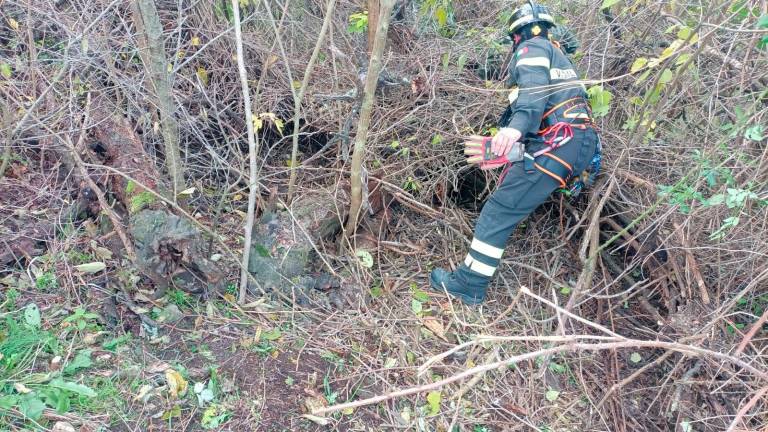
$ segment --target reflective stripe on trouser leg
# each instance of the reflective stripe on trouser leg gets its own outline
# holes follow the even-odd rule
[[[497,247],[476,238],[474,238],[472,242],[470,247],[473,251],[493,259],[497,260],[501,258],[505,249]]]
[[[478,274],[489,278],[493,276],[497,268],[497,265],[492,265],[486,264],[476,259],[470,254],[468,254],[465,259],[464,264],[470,270]]]

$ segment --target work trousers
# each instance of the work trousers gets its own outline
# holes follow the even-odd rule
[[[507,167],[506,175],[485,204],[477,221],[473,240],[464,262],[455,273],[458,282],[476,293],[484,293],[500,262],[508,239],[515,227],[547,199],[560,185],[556,180],[537,169],[531,172],[526,171],[522,162]],[[589,164],[595,152],[599,139],[596,132],[590,127],[584,130],[573,128],[574,136],[570,141],[551,153],[573,166],[573,175],[579,175]],[[542,155],[535,160],[541,165],[547,157]],[[528,149],[529,153],[534,153],[535,149]]]

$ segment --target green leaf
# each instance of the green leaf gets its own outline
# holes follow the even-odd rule
[[[711,207],[720,205],[724,203],[725,201],[725,195],[723,194],[716,194],[711,197],[703,202],[702,204],[706,207]]]
[[[672,81],[674,77],[674,76],[673,72],[669,69],[664,69],[664,70],[661,75],[659,82],[659,84],[666,84]]]
[[[689,36],[691,38],[689,43],[693,44],[697,42],[698,40],[698,35],[694,33],[692,29],[686,26],[687,27],[683,27],[678,31],[677,35],[678,39],[683,40],[683,41],[688,40]]]
[[[637,72],[647,65],[648,63],[648,58],[644,57],[638,57],[633,63],[630,69],[630,72],[633,73]]]
[[[421,302],[415,299],[412,299],[411,306],[412,311],[417,315],[421,314],[423,310],[423,306]]]
[[[7,63],[3,62],[1,63],[0,64],[0,75],[6,79],[10,79],[12,75],[12,71],[10,65]]]
[[[450,64],[450,60],[451,56],[450,53],[444,53],[442,56],[442,61],[443,71],[446,73]]]
[[[744,137],[749,140],[757,142],[761,141],[765,138],[764,133],[764,125],[754,125],[754,126],[747,128],[745,131]]]
[[[206,429],[215,429],[223,424],[231,417],[231,413],[230,413],[222,406],[218,404],[211,404],[203,413],[201,421],[201,425]]]
[[[442,395],[440,391],[433,391],[428,393],[427,397],[427,401],[429,409],[429,415],[432,416],[439,414]]]
[[[0,409],[6,409],[6,410],[10,409],[18,403],[19,397],[16,395],[3,395],[5,396],[0,396]]]
[[[45,395],[45,403],[49,406],[55,409],[57,412],[62,414],[67,412],[70,408],[70,396],[68,392],[63,390],[47,387],[43,392]]]
[[[560,290],[560,293],[563,295],[569,295],[572,291],[571,287],[567,286],[562,286]]]
[[[550,389],[545,393],[545,397],[549,402],[553,402],[557,400],[560,394],[560,392],[555,390]]]
[[[33,303],[29,303],[25,308],[24,315],[25,324],[29,327],[34,328],[39,328],[41,325],[41,317],[39,309],[37,305]]]
[[[106,268],[106,264],[102,262],[91,262],[83,264],[74,266],[75,269],[81,272],[89,274],[98,273]]]
[[[412,293],[412,297],[417,300],[421,302],[427,302],[431,299],[428,293],[424,291],[418,289],[414,289]]]
[[[441,6],[435,10],[435,16],[437,20],[439,27],[444,27],[447,23],[447,12],[445,8]]]
[[[642,361],[642,358],[640,354],[636,352],[633,352],[630,357],[630,360],[631,362],[636,364]]]
[[[622,0],[603,0],[603,2],[601,6],[601,9],[607,9],[619,3]]]
[[[38,420],[42,415],[45,405],[38,397],[31,393],[22,398],[18,405],[18,408],[22,415],[32,420]]]
[[[78,352],[74,359],[64,368],[63,372],[68,375],[89,367],[92,365],[91,356],[92,351],[89,349],[85,349]]]
[[[369,251],[360,249],[356,252],[356,256],[357,256],[359,260],[361,265],[366,268],[372,268],[374,264],[374,260],[373,257]]]
[[[688,53],[681,53],[675,61],[675,65],[677,66],[681,66],[689,61],[692,56],[692,54]]]
[[[567,371],[567,367],[554,362],[549,363],[549,368],[552,372],[561,374],[566,372]]]
[[[587,92],[589,96],[590,105],[595,117],[602,117],[608,114],[613,96],[611,92],[607,91],[601,86],[594,86],[589,88]]]
[[[49,384],[49,386],[74,393],[82,396],[89,397],[96,397],[96,392],[92,389],[84,385],[72,382],[64,381],[59,378],[52,380]]]
[[[278,328],[274,328],[273,330],[262,332],[261,337],[266,340],[270,341],[274,341],[279,339],[282,335],[281,330]]]
[[[166,411],[162,414],[161,419],[167,421],[173,418],[176,418],[181,416],[181,406],[179,405],[174,405],[172,408]]]
[[[444,139],[443,139],[442,135],[438,133],[439,134],[434,135],[431,142],[432,145],[438,145],[442,143]]]
[[[464,54],[461,54],[458,59],[457,62],[457,68],[461,71],[463,70],[466,64],[467,58],[468,57]]]
[[[384,293],[383,289],[379,286],[375,286],[370,289],[370,294],[372,298],[377,299],[383,296],[385,294]]]
[[[652,71],[651,69],[647,69],[640,77],[638,77],[637,83],[639,84],[646,80],[650,75]]]
[[[764,14],[759,18],[757,23],[757,27],[761,29],[768,29],[768,14]]]

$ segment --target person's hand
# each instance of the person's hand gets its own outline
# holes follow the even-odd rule
[[[496,156],[504,156],[511,150],[514,144],[520,140],[522,136],[521,132],[513,128],[501,128],[493,138],[491,150]]]

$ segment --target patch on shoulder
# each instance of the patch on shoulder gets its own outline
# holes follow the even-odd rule
[[[516,52],[516,57],[519,58],[528,53],[529,49],[527,46],[520,49]]]

